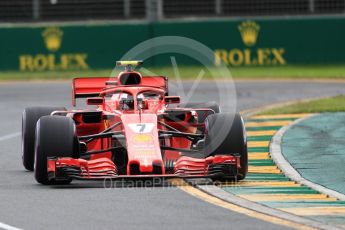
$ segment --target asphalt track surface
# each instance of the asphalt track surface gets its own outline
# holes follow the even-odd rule
[[[0,205],[0,222],[23,229],[144,229],[266,229],[287,229],[284,227],[253,218],[212,205],[190,195],[177,188],[165,187],[144,188],[140,187],[132,188],[115,187],[110,189],[104,189],[102,183],[74,181],[72,185],[65,187],[49,187],[38,185],[35,181],[32,173],[25,171],[21,164],[21,143],[18,134],[21,129],[21,113],[25,107],[37,105],[56,105],[70,107],[70,82],[48,82],[44,83],[0,83],[0,121]],[[300,99],[345,94],[345,84],[341,83],[291,82],[252,82],[248,81],[236,83],[238,99],[238,110],[246,109],[278,102]],[[216,95],[215,90],[208,82],[202,82],[195,92],[195,96],[202,101],[213,99],[213,95]],[[184,84],[187,89],[192,84],[188,82]]]

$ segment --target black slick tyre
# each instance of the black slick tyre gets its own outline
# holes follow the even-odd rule
[[[206,119],[205,152],[206,156],[222,155],[233,154],[238,154],[240,157],[240,163],[241,167],[238,171],[237,179],[242,180],[246,177],[248,170],[248,159],[247,142],[244,123],[242,118],[239,113],[234,114],[224,113],[210,115]]]
[[[37,182],[45,185],[50,184],[67,184],[71,182],[71,179],[61,180],[49,179],[48,175],[48,171],[47,167],[48,157],[54,158],[61,157],[70,157],[77,158],[79,153],[79,145],[78,140],[76,134],[74,121],[70,117],[56,116],[44,116],[39,119],[36,126],[35,149],[35,162],[34,166],[35,178]]]
[[[49,115],[54,111],[64,111],[67,109],[63,107],[29,107],[24,109],[22,116],[22,161],[24,168],[30,171],[34,171],[34,152],[35,134],[36,124],[40,117],[44,116]]]

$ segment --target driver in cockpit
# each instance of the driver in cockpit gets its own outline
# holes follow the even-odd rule
[[[133,110],[134,108],[134,99],[132,95],[128,93],[124,92],[120,92],[122,93],[116,93],[112,95],[111,100],[114,101],[119,101],[121,111],[122,110]]]

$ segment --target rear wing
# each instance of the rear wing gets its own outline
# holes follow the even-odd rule
[[[76,99],[79,98],[94,97],[98,96],[103,89],[106,88],[106,82],[110,80],[112,80],[108,77],[95,77],[91,78],[74,78],[72,82],[72,105],[75,106],[76,104]]]
[[[91,77],[87,78],[74,78],[72,82],[72,105],[75,106],[76,104],[76,99],[78,98],[97,97],[105,88],[110,87],[114,87],[114,84],[107,85],[107,81],[108,82],[116,83],[117,79],[113,77],[114,78],[108,77]],[[165,89],[168,93],[168,86],[167,77],[161,76],[143,76],[140,85],[145,86],[150,86],[159,87]]]

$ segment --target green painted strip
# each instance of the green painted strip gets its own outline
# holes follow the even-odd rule
[[[341,207],[345,206],[345,201],[301,201],[295,202],[297,201],[279,201],[281,202],[273,201],[267,201],[263,202],[260,202],[260,203],[270,207],[277,208],[284,208],[297,207],[295,208],[302,207],[313,207],[332,206]]]
[[[248,152],[268,152],[269,151],[269,147],[249,147],[248,150]]]
[[[320,194],[320,193],[307,187],[263,187],[259,188],[255,187],[249,188],[251,187],[226,187],[222,189],[224,189],[235,194]]]
[[[250,136],[246,138],[248,139],[246,140],[251,141],[270,141],[272,138],[272,136]]]
[[[285,187],[271,185],[273,186],[224,186],[223,189],[227,192],[232,193],[237,195],[241,194],[245,195],[249,194],[252,195],[259,194],[263,195],[268,194],[279,194],[288,195],[303,194],[307,195],[312,194],[320,194],[320,193],[306,186],[283,186]],[[302,200],[298,201],[291,200],[281,201],[269,201],[257,202],[273,208],[316,207],[345,207],[345,201],[331,201],[314,199],[306,201]],[[248,173],[245,181],[258,181],[262,182],[267,181],[292,181],[280,172],[280,174],[258,173]],[[311,218],[328,223],[343,224],[345,219],[344,216],[311,216]],[[275,166],[275,163],[270,159],[263,159],[261,160],[249,160],[249,166]],[[259,122],[257,123],[275,121],[293,121],[298,119],[296,118],[280,118],[274,119],[250,119],[245,122]],[[246,131],[259,131],[278,130],[283,126],[265,126],[261,127],[248,127]],[[269,147],[248,147],[249,154],[254,153],[265,153],[269,152]],[[269,141],[272,139],[272,135],[266,135],[264,136],[252,136],[248,137],[248,141]]]
[[[257,189],[261,190],[272,189],[282,190],[286,189],[303,190],[310,190],[314,191],[314,190],[306,186],[282,186],[284,187],[280,186],[264,186],[248,187],[242,186],[242,187],[250,189]],[[240,185],[239,187],[241,187]]]
[[[278,130],[283,126],[264,126],[260,127],[247,127],[246,130],[249,131],[261,131],[274,130]]]
[[[277,121],[293,121],[297,119],[295,118],[270,118],[268,119],[250,119],[245,121],[248,122],[262,122]]]
[[[250,173],[246,176],[246,180],[249,181],[290,181],[289,177],[288,179],[284,174],[269,174],[265,173],[261,174],[257,173]]]
[[[269,159],[265,159],[263,160],[249,160],[249,165],[252,166],[275,166],[275,162],[274,164],[273,160]]]

